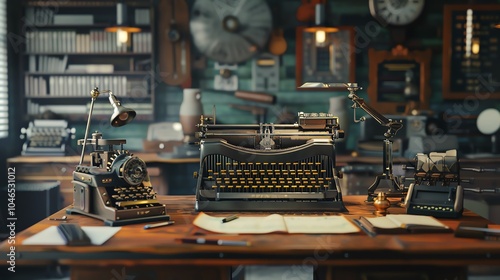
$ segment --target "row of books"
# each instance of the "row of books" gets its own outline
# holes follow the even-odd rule
[[[94,25],[94,18],[92,14],[65,14],[59,13],[58,7],[54,5],[54,9],[52,9],[45,7],[41,8],[31,7],[27,7],[26,10],[25,19],[28,24],[35,26],[60,25]],[[142,25],[148,25],[150,22],[150,13],[149,9],[145,8],[139,8],[134,10],[134,16],[135,24]],[[54,1],[54,4],[58,3]]]
[[[125,53],[129,51],[134,53],[148,53],[152,52],[152,37],[150,32],[131,33],[131,38],[132,42],[130,50],[126,44],[119,44],[117,40],[117,33],[107,32],[99,30],[92,30],[87,34],[80,34],[75,31],[30,31],[26,32],[26,51],[29,53]]]
[[[38,115],[48,111],[58,114],[65,115],[84,115],[89,113],[90,103],[82,104],[61,105],[57,104],[42,104],[29,100],[27,103],[27,113],[30,115]],[[145,116],[153,114],[153,105],[150,103],[139,103],[133,102],[125,104],[127,108],[131,108],[136,111],[137,115],[141,115]],[[109,103],[105,101],[101,103],[95,102],[93,113],[95,115],[112,115],[112,109]]]
[[[114,64],[68,64],[68,55],[48,56],[50,55],[29,55],[28,64],[28,71],[31,73],[39,72],[60,73],[89,73],[94,74],[101,73],[105,73],[109,74],[114,72]]]
[[[131,97],[139,99],[147,98],[149,95],[149,89],[147,81],[140,79],[129,79],[125,76],[55,76],[43,77],[25,76],[25,87],[26,97],[84,97],[89,96],[90,91],[96,86],[100,86],[101,90],[109,89],[118,96],[127,97]],[[107,87],[102,89],[102,86]]]
[[[29,58],[29,68],[28,68],[30,72],[65,72],[67,64],[68,59],[68,55],[64,55],[63,57],[50,56],[46,56],[42,55],[38,56],[30,55]]]

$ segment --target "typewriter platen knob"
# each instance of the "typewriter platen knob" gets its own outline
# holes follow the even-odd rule
[[[341,139],[345,137],[345,133],[344,130],[337,130],[336,133],[336,137],[337,139]]]

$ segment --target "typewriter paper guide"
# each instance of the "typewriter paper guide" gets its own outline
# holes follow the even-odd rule
[[[218,217],[210,216],[204,213],[200,213],[194,221],[194,225],[212,232],[235,234],[261,234],[282,232],[287,233],[334,234],[352,233],[359,232],[359,229],[343,216],[286,216],[275,214],[264,216],[244,216],[230,222],[222,223],[222,217]]]

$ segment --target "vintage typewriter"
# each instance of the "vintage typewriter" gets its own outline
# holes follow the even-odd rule
[[[200,170],[196,173],[197,181],[195,210],[200,211],[347,211],[343,202],[335,164],[335,139],[344,137],[339,125],[338,118],[330,114],[300,112],[298,116],[298,122],[293,124],[245,124],[241,125],[215,124],[215,116],[206,118],[202,115],[198,135],[200,142]]]
[[[158,201],[150,180],[145,162],[137,156],[133,156],[129,151],[123,149],[123,145],[126,141],[122,139],[102,139],[102,133],[94,132],[88,143],[94,146],[94,150],[91,154],[91,160],[90,165],[79,164],[73,174],[74,198],[73,207],[66,210],[69,214],[76,213],[82,214],[103,220],[106,225],[113,226],[135,223],[170,219],[166,212],[166,206]],[[115,145],[120,145],[120,149],[114,149]],[[78,144],[82,145],[83,140],[79,140]]]
[[[21,139],[25,139],[22,149],[22,155],[52,155],[56,156],[65,155],[67,146],[75,131],[74,127],[69,129],[67,120],[59,120],[37,119],[29,123],[28,128],[21,128]]]

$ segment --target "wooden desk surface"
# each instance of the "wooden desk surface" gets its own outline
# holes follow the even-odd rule
[[[452,233],[391,235],[378,235],[372,238],[362,232],[351,234],[286,234],[282,233],[258,235],[226,235],[209,233],[191,225],[197,214],[193,212],[194,197],[190,196],[169,196],[159,198],[167,204],[168,213],[175,222],[175,225],[147,230],[143,229],[144,224],[139,224],[123,226],[119,232],[102,246],[87,246],[83,247],[22,245],[23,240],[42,230],[59,222],[46,219],[17,234],[15,241],[16,264],[42,264],[55,263],[75,266],[112,265],[193,265],[288,264],[301,264],[307,259],[317,265],[340,265],[344,266],[409,264],[416,265],[445,265],[500,264],[500,241],[489,241],[454,237]],[[243,240],[252,242],[250,247],[182,244],[175,239],[185,237],[201,236],[208,238],[221,238],[229,240]],[[365,196],[346,196],[344,200],[349,213],[343,215],[350,219],[362,216],[372,216],[373,206],[364,203]],[[471,211],[466,211],[461,219],[441,219],[444,223],[455,229],[460,221],[485,221]],[[70,221],[89,226],[102,225],[102,221],[81,215],[69,215]],[[12,245],[4,241],[0,246],[1,259],[6,259]],[[403,209],[395,206],[389,209],[391,213],[404,213]],[[62,210],[51,217],[60,217],[67,214]],[[228,213],[211,213],[224,216]],[[336,215],[340,213],[322,213]]]

